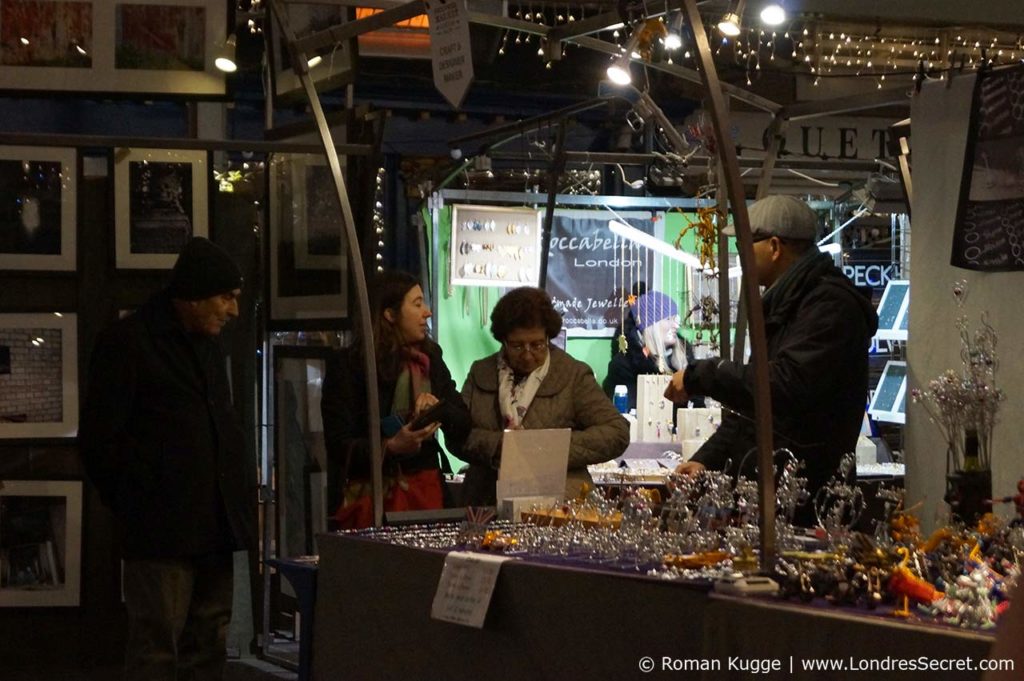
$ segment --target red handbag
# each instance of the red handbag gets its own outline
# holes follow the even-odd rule
[[[384,476],[383,483],[384,493],[383,506],[385,511],[401,511],[439,509],[444,507],[441,477],[439,469],[427,469],[409,474],[400,473],[396,476]],[[351,480],[345,485],[343,502],[334,516],[340,529],[355,529],[371,527],[373,522],[372,481],[358,479]]]

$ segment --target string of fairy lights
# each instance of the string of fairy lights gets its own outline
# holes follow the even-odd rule
[[[374,206],[372,214],[372,221],[374,229],[374,237],[376,241],[374,262],[378,272],[383,271],[384,267],[384,250],[386,246],[385,237],[384,197],[386,173],[385,168],[381,167],[377,170],[375,182]]]
[[[874,77],[881,88],[888,77],[904,75],[917,78],[922,70],[928,77],[940,77],[948,70],[1024,62],[1024,38],[1019,34],[987,28],[884,27],[877,25],[826,22],[815,19],[794,19],[787,28],[768,29],[753,25],[743,28],[736,37],[723,36],[711,21],[704,26],[716,56],[746,67],[748,85],[764,70],[773,67],[814,77],[815,85],[823,77]],[[598,9],[523,6],[509,8],[509,16],[553,29],[598,14]],[[685,38],[675,44],[666,36],[658,39],[659,48],[651,51],[652,59],[697,69],[697,57],[692,41]],[[551,69],[554,60],[544,37],[513,29],[504,30],[499,43],[498,56],[504,56],[516,45],[535,43],[537,56]],[[632,33],[621,24],[593,35],[624,48]],[[660,18],[663,24],[679,23],[675,15]]]

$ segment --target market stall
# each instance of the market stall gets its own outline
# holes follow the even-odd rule
[[[503,563],[482,630],[430,619],[431,607],[446,558],[445,551],[397,546],[355,536],[327,535],[320,538],[321,554],[314,635],[313,678],[322,681],[353,679],[506,679],[647,678],[640,659],[649,655],[661,671],[662,657],[672,658],[670,665],[689,664],[695,679],[750,678],[750,666],[778,660],[782,670],[798,679],[837,679],[836,672],[803,670],[803,664],[818,658],[869,665],[871,660],[983,660],[993,641],[991,633],[967,632],[954,627],[915,625],[859,611],[715,594],[705,585],[687,585],[637,574],[629,575],[563,564],[513,560]],[[870,679],[915,679],[906,671],[877,669]],[[958,674],[957,679],[981,678],[978,671]],[[936,678],[934,671],[916,678]]]

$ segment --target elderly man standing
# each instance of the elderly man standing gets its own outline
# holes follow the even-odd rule
[[[868,346],[877,328],[878,318],[870,302],[816,246],[818,217],[810,207],[795,197],[776,195],[755,202],[749,209],[756,277],[762,287],[775,448],[787,448],[805,463],[804,473],[812,496],[835,473],[842,455],[854,451],[863,419],[868,385]],[[676,472],[692,475],[704,469],[736,471],[746,459],[745,473],[751,475],[757,456],[748,452],[756,448],[753,413],[754,403],[754,372],[752,366],[717,358],[695,361],[674,375],[665,397],[684,404],[690,395],[706,395],[724,404],[722,425],[688,462],[681,464]],[[806,524],[813,522],[813,512],[807,507],[798,512],[797,521]]]
[[[134,314],[103,331],[91,356],[87,399],[84,404],[79,442],[86,471],[105,504],[111,508],[123,533],[124,574],[123,587],[129,626],[124,678],[131,680],[221,679],[233,596],[233,551],[255,547],[255,461],[247,461],[242,427],[233,407],[219,337],[226,323],[237,316],[243,278],[237,265],[224,250],[204,238],[193,238],[178,257],[169,286],[150,299]]]

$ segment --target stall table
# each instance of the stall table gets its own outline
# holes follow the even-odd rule
[[[847,610],[834,610],[774,601],[720,596],[700,587],[646,577],[513,559],[503,564],[483,630],[430,619],[430,609],[446,555],[444,551],[401,547],[352,535],[322,535],[313,645],[313,678],[319,681],[396,679],[401,681],[635,679],[670,678],[661,668],[663,657],[689,664],[719,665],[717,669],[685,674],[685,678],[725,679],[756,678],[749,670],[729,670],[729,658],[744,660],[779,659],[788,679],[836,679],[844,674],[801,669],[803,660],[827,657],[837,659],[986,658],[993,637],[946,627],[909,624]],[[872,679],[952,678],[939,675],[882,670],[863,676]],[[657,673],[647,674],[639,669],[644,655],[659,664]],[[961,672],[954,677],[966,681],[981,677],[979,672]],[[791,655],[794,669],[788,673]]]

